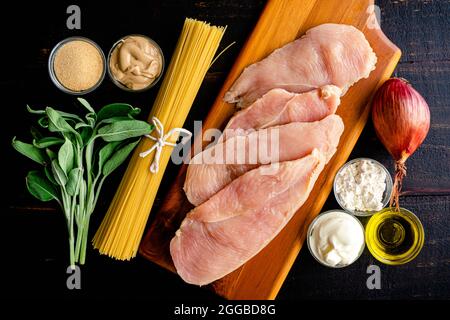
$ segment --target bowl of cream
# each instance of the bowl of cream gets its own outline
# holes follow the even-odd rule
[[[388,170],[379,162],[369,158],[357,158],[346,163],[339,169],[335,177],[333,186],[335,198],[342,209],[352,214],[359,216],[370,216],[384,208],[389,202],[393,187],[392,179]]]
[[[355,217],[344,211],[340,210],[331,210],[323,213],[316,217],[309,226],[307,236],[307,242],[308,248],[313,257],[320,263],[328,267],[337,268],[345,267],[356,261],[361,255],[365,247],[364,228],[360,221]]]

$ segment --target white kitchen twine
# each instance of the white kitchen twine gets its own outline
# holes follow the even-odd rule
[[[164,127],[160,120],[156,117],[152,117],[152,121],[155,127],[158,137],[154,137],[150,135],[146,135],[144,136],[156,142],[151,148],[146,151],[140,153],[140,157],[144,158],[155,150],[156,152],[152,163],[149,170],[153,173],[157,173],[159,169],[159,163],[162,150],[164,146],[170,146],[174,147],[178,144],[165,141],[169,138],[175,133],[183,133],[187,135],[182,138],[180,143],[183,144],[192,137],[192,133],[188,130],[181,128],[175,128],[171,129],[168,133],[164,135]]]

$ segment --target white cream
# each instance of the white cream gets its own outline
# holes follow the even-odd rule
[[[357,259],[364,245],[364,230],[362,226],[353,216],[341,211],[333,211],[319,216],[315,221],[311,231],[308,235],[309,245],[312,252],[317,259],[327,265],[334,266],[345,266],[350,264]]]
[[[337,174],[336,178],[335,189],[337,195],[341,201],[341,203],[347,210],[356,211],[380,211],[383,207],[383,203],[382,203],[384,192],[386,188],[386,172],[380,165],[373,161],[369,160],[359,160],[347,166]]]

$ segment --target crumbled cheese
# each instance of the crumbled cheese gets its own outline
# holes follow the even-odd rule
[[[337,195],[341,201],[341,204],[347,209],[353,211],[380,211],[383,207],[383,195],[386,188],[386,172],[380,165],[373,161],[369,160],[359,160],[345,167],[336,177],[336,182],[335,186]]]

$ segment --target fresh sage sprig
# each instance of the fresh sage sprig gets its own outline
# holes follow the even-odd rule
[[[27,106],[29,112],[41,116],[37,122],[41,130],[33,126],[31,133],[33,138],[32,143],[25,143],[14,138],[11,145],[19,152],[42,166],[40,170],[31,170],[26,177],[26,184],[29,191],[33,196],[42,201],[48,201],[55,200],[63,210],[67,223],[69,237],[70,257],[71,266],[85,263],[89,224],[91,215],[97,203],[101,189],[106,178],[126,160],[128,156],[138,143],[141,136],[149,133],[153,130],[153,126],[145,122],[133,118],[140,113],[140,109],[127,104],[117,103],[106,105],[97,113],[85,99],[79,98],[78,101],[88,110],[84,117],[61,111],[48,107],[44,110],[34,110]],[[42,134],[43,128],[48,134]]]

